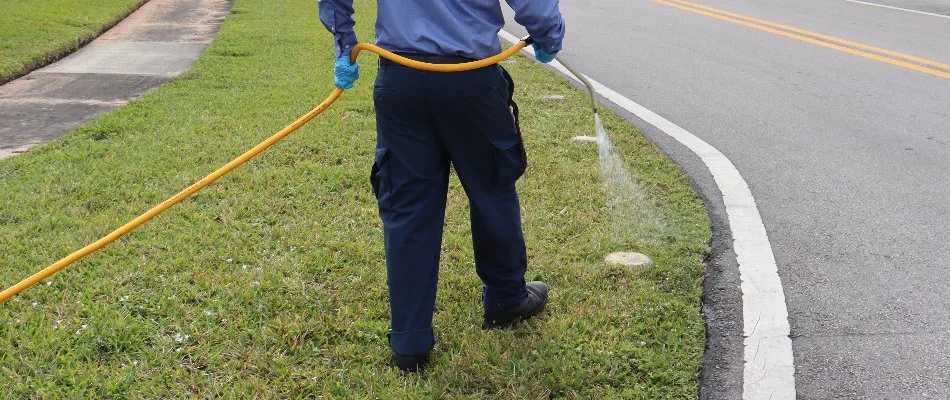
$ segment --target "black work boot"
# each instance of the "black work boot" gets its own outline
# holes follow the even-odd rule
[[[417,355],[401,355],[393,351],[390,360],[390,365],[404,372],[419,372],[429,363],[429,352]],[[387,333],[387,341],[391,343],[391,333]]]
[[[425,368],[429,361],[429,354],[417,355],[400,355],[394,352],[393,351],[390,363],[393,366],[404,372],[420,372]]]
[[[548,298],[548,289],[547,285],[539,281],[532,281],[525,284],[528,294],[524,301],[518,306],[510,310],[498,311],[485,311],[484,318],[483,329],[502,329],[510,327],[516,322],[527,319],[539,313],[543,310]]]

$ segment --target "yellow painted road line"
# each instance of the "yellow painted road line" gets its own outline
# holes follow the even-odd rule
[[[741,19],[810,36],[833,42],[874,52],[900,58],[922,64],[946,70],[950,70],[950,64],[941,63],[941,62],[894,51],[864,44],[829,35],[818,33],[787,25],[777,23],[719,9],[712,7],[689,2],[684,0],[666,0],[673,2],[683,4],[691,7],[698,8],[724,15]]]
[[[946,72],[875,54],[859,50],[801,35],[769,27],[691,7],[685,5],[663,0],[653,0],[658,3],[725,21],[805,42],[874,60],[916,71],[939,77],[946,79],[950,79],[950,72]]]

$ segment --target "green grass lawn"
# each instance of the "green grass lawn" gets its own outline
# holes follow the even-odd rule
[[[56,60],[95,38],[103,31],[117,22],[147,0],[0,0],[0,63],[0,84],[22,75],[34,69]]]
[[[710,225],[702,203],[680,171],[629,124],[609,113],[604,122],[648,201],[637,213],[617,213],[606,199],[595,144],[571,142],[572,136],[594,134],[586,94],[523,55],[503,64],[516,79],[530,166],[520,183],[531,278],[541,278],[552,286],[551,304],[542,315],[506,332],[481,330],[480,283],[474,271],[465,196],[454,177],[448,207],[435,323],[438,341],[431,370],[421,375],[403,375],[386,366],[388,310],[381,226],[368,180],[375,140],[372,95],[376,56],[363,55],[361,80],[321,116],[267,152],[117,242],[0,305],[0,397],[265,398],[522,398],[695,398],[705,340],[701,306],[704,255],[709,251]],[[219,35],[194,67],[173,81],[45,146],[0,162],[0,285],[8,286],[108,232],[253,146],[323,100],[332,88],[332,40],[317,19],[314,1],[237,0]],[[602,264],[607,253],[632,250],[650,254],[657,265],[637,271]],[[374,2],[357,0],[359,38],[370,40]],[[563,102],[539,99],[551,93],[567,97]],[[623,221],[616,215],[639,215],[645,218]]]

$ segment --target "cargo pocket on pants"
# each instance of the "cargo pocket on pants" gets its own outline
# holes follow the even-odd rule
[[[525,172],[527,165],[527,159],[524,145],[522,140],[518,137],[496,139],[491,141],[494,148],[493,155],[494,163],[493,161],[492,183],[494,188],[503,189],[513,187],[515,183]]]
[[[389,173],[389,152],[388,148],[380,148],[376,149],[374,162],[371,169],[370,182],[375,196],[378,202],[378,206],[382,209],[386,209],[390,208],[391,188]]]
[[[494,148],[494,170],[492,174],[492,183],[495,188],[505,189],[513,187],[515,182],[523,175],[527,168],[527,156],[520,127],[520,120],[518,106],[513,97],[515,88],[513,79],[504,68],[500,68],[503,76],[507,83],[507,101],[514,123],[514,134],[500,138],[492,139],[491,142]]]

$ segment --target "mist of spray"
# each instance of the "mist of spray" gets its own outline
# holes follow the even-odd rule
[[[586,76],[580,73],[558,57],[558,63],[586,87],[589,93],[594,116],[602,178],[605,186],[606,206],[608,211],[609,225],[603,232],[608,235],[603,242],[607,246],[619,245],[633,247],[656,245],[665,240],[668,229],[661,207],[651,203],[642,185],[632,178],[623,160],[615,150],[599,115],[596,94],[593,84]]]
[[[650,202],[642,185],[632,178],[624,162],[615,149],[603,125],[599,113],[595,112],[594,116],[602,178],[605,186],[606,205],[611,220],[609,232],[615,240],[627,241],[634,240],[640,244],[652,245],[663,239],[667,227],[660,208]]]

